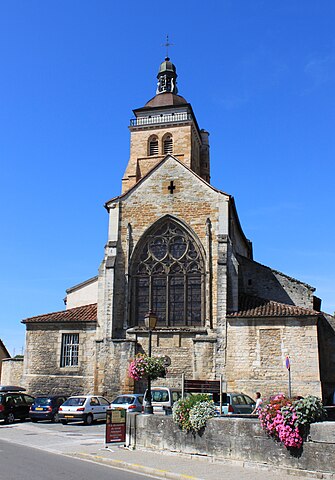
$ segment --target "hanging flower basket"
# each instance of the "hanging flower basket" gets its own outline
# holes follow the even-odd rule
[[[164,357],[153,356],[149,357],[143,354],[138,354],[131,362],[128,369],[128,373],[131,378],[137,381],[144,378],[149,378],[152,380],[159,378],[165,378],[166,374],[164,363]]]

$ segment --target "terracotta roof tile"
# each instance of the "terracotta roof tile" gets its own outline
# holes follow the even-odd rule
[[[317,311],[293,305],[285,304],[248,295],[241,295],[239,299],[239,310],[236,312],[232,312],[227,315],[229,317],[275,317],[298,316],[316,316],[320,314]]]
[[[97,303],[69,309],[63,311],[50,313],[28,318],[24,319],[21,323],[40,323],[69,322],[97,322]]]

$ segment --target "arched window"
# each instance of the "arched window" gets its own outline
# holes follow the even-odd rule
[[[158,155],[158,140],[157,136],[151,136],[149,140],[149,146],[148,151],[149,149],[149,156]]]
[[[166,154],[173,153],[173,140],[172,135],[166,135],[163,140],[163,153]]]
[[[173,220],[169,218],[161,222],[148,233],[142,240],[132,262],[131,272],[132,276],[132,325],[144,325],[144,315],[151,310],[158,316],[158,326],[202,326],[204,303],[204,263],[200,249],[195,241],[186,229]]]

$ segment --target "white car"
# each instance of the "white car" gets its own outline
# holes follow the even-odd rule
[[[78,396],[71,396],[60,406],[58,411],[59,419],[62,424],[66,424],[69,422],[81,420],[87,425],[91,425],[96,420],[106,420],[106,411],[109,407],[109,401],[102,396],[88,395],[82,395]]]

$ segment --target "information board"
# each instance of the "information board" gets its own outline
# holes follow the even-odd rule
[[[127,413],[125,409],[108,409],[106,413],[106,430],[105,443],[125,443],[126,439],[126,413]]]

